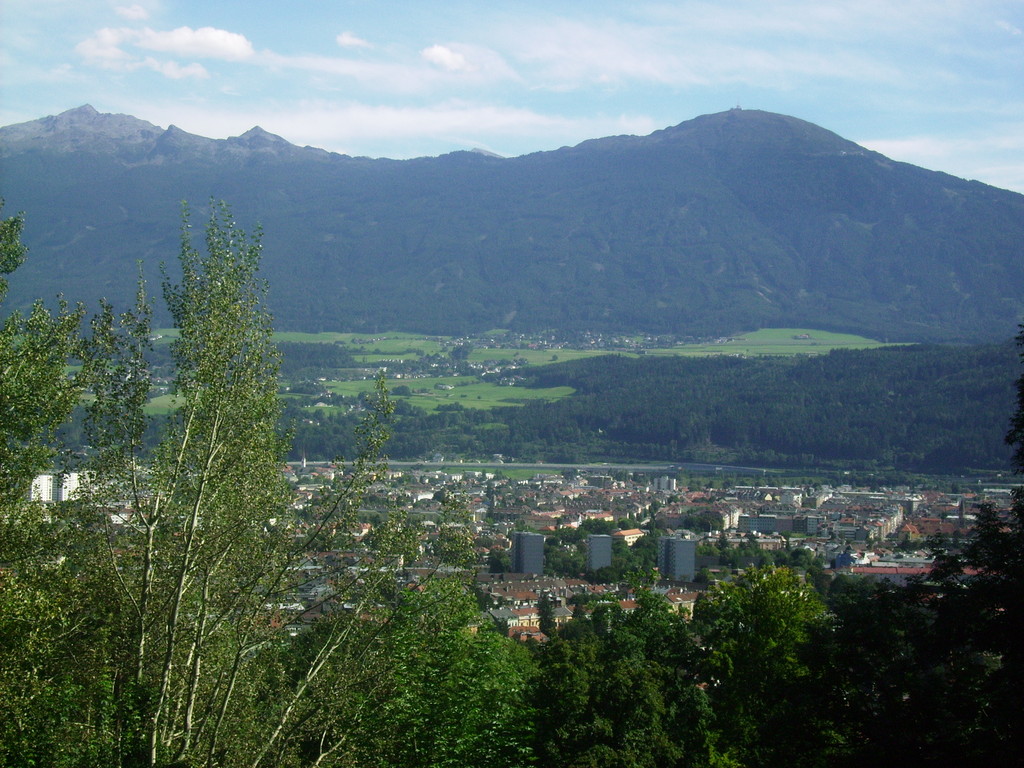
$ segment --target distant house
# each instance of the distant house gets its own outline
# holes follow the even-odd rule
[[[857,557],[856,553],[846,551],[836,555],[833,561],[833,568],[837,570],[852,567],[857,561]]]
[[[539,628],[540,622],[540,615],[539,610],[535,607],[527,607],[523,608],[515,608],[511,609],[514,617],[509,624],[510,627],[516,627]]]
[[[544,567],[544,543],[545,539],[542,534],[523,532],[514,532],[512,539],[512,569],[514,573],[533,574],[542,574]]]
[[[912,523],[906,521],[898,530],[897,535],[901,540],[918,541],[924,538],[919,528]]]
[[[491,619],[499,626],[503,626],[507,628],[514,627],[519,625],[519,616],[515,613],[513,609],[505,607],[501,607],[492,609],[487,612]]]
[[[692,539],[685,539],[674,537],[660,537],[658,544],[658,569],[663,579],[691,581],[695,578],[696,558],[696,541]]]
[[[673,612],[678,613],[686,612],[686,614],[692,616],[693,610],[699,593],[695,592],[684,592],[677,590],[671,590],[665,594],[665,599],[669,604]]]
[[[906,586],[912,578],[925,578],[931,573],[931,566],[851,566],[849,572],[853,575],[877,581],[887,581],[897,586]]]
[[[546,643],[549,639],[547,635],[537,629],[516,627],[508,629],[507,634],[509,638],[523,642],[527,642],[531,641],[541,643]]]
[[[624,541],[627,546],[632,546],[637,541],[645,535],[645,532],[639,529],[629,529],[616,532],[612,534],[613,540]]]

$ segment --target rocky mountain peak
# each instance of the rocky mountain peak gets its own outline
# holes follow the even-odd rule
[[[143,120],[128,115],[100,113],[90,105],[86,104],[59,114],[24,123],[13,125],[0,129],[0,136],[5,149],[26,148],[43,148],[59,152],[84,151],[108,151],[113,148],[152,142],[163,132],[161,128]]]
[[[229,144],[254,150],[267,149],[283,149],[292,147],[293,145],[280,136],[271,133],[256,125],[238,137],[232,137],[227,140]]]

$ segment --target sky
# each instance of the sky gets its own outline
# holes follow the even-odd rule
[[[1024,192],[1024,0],[721,0],[717,2],[626,0],[275,0],[1,0],[0,5],[0,126],[25,122],[89,103],[100,112],[121,113],[211,138],[236,136],[257,125],[292,142],[358,156],[405,158],[476,148],[510,157],[612,135],[642,134],[737,106],[787,114],[812,122],[897,160]]]

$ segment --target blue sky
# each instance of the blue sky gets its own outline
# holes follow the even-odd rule
[[[0,6],[0,126],[26,121],[89,103],[101,112],[123,113],[216,139],[240,134],[256,124],[293,142],[356,155],[404,158],[479,147],[508,157],[617,134],[643,134],[705,114],[740,106],[789,114],[812,122],[898,160],[1024,192],[1024,0],[817,0],[708,2],[465,0],[371,2],[367,0],[137,0],[4,0]]]

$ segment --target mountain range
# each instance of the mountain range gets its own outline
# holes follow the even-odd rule
[[[133,297],[139,262],[152,287],[159,284],[161,261],[173,266],[179,247],[181,201],[190,202],[196,226],[208,201],[226,199],[243,229],[261,225],[270,304],[279,330],[401,331],[458,334],[494,329],[656,333],[690,337],[726,334],[762,327],[804,327],[853,332],[890,341],[1000,341],[1012,336],[1024,312],[1024,195],[891,160],[808,122],[769,112],[736,109],[700,117],[646,136],[611,137],[509,159],[472,151],[402,161],[346,156],[294,145],[257,127],[237,137],[217,141],[85,106],[52,117],[0,128],[0,191],[7,215],[24,210],[29,261],[12,276],[8,307],[59,294],[94,305],[101,296],[125,304]]]

